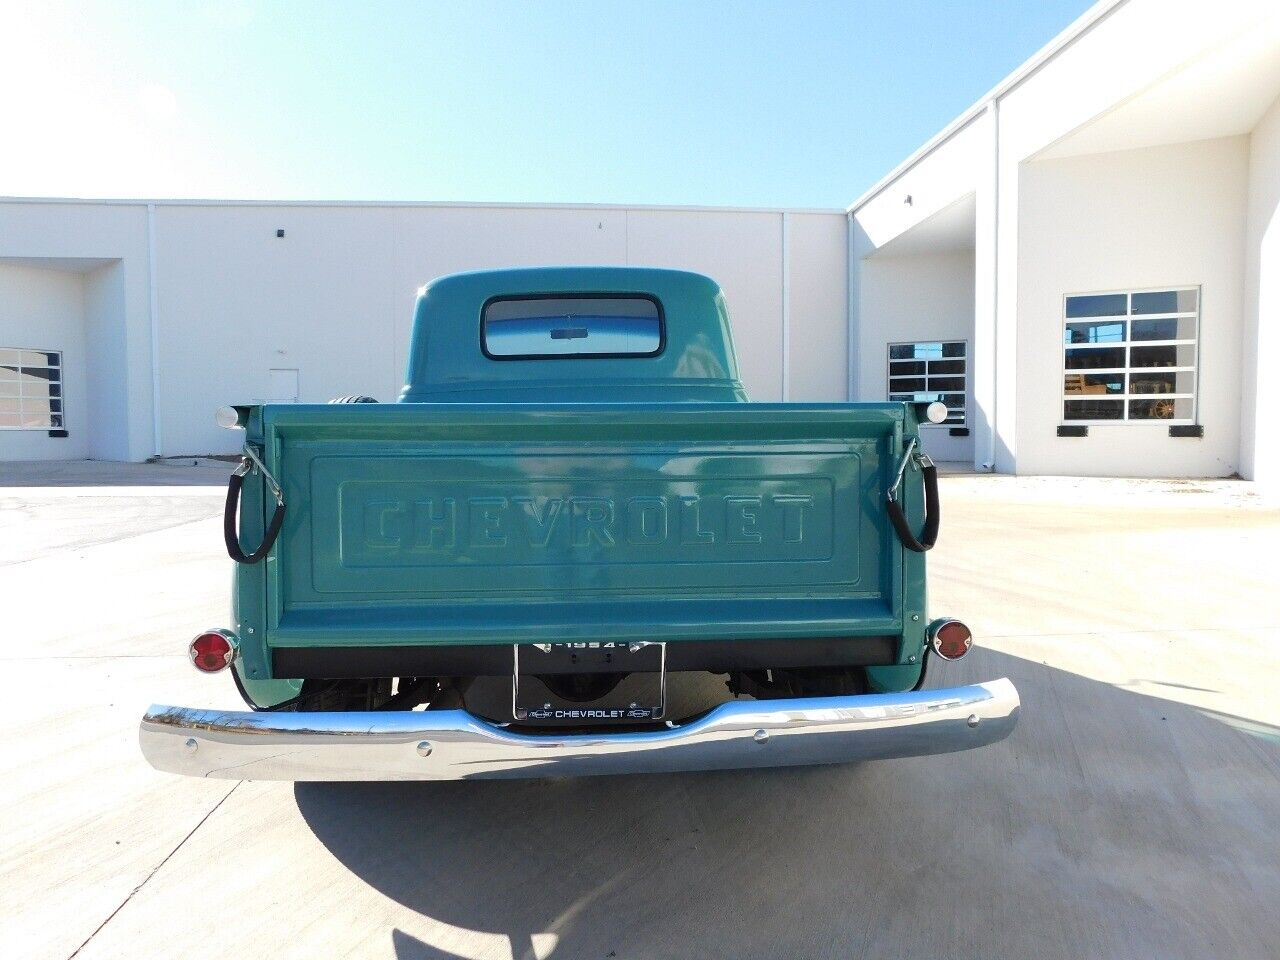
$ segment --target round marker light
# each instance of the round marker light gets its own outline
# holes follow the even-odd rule
[[[933,424],[941,424],[946,421],[948,414],[948,409],[945,403],[938,401],[930,402],[926,409],[926,416],[929,422]]]
[[[970,629],[958,620],[946,620],[939,623],[931,632],[931,643],[936,654],[946,660],[953,661],[959,659],[969,652],[972,645],[972,635]]]
[[[215,673],[231,665],[235,655],[235,644],[227,634],[215,630],[198,635],[191,643],[189,649],[189,655],[195,667],[202,672]]]
[[[240,420],[240,413],[233,406],[221,406],[215,412],[215,424],[220,427],[227,429],[239,429],[244,427]]]

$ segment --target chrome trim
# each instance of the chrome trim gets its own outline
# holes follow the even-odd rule
[[[139,737],[143,755],[156,769],[190,776],[262,780],[446,780],[564,776],[819,764],[947,753],[986,745],[1008,737],[1016,722],[1020,697],[1008,679],[954,688],[902,693],[725,703],[686,725],[646,732],[527,735],[499,727],[460,710],[364,712],[235,712],[154,705],[141,721]]]
[[[242,449],[243,457],[241,463],[232,473],[241,476],[245,475],[255,466],[261,473],[265,482],[279,505],[284,506],[284,500],[280,485],[270,472],[252,444],[246,443]]]
[[[904,478],[905,472],[917,444],[917,438],[913,436],[909,438],[905,446],[899,463],[895,472],[895,480],[889,488],[886,495],[889,502],[897,501]]]

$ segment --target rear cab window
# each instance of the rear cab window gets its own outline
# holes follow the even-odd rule
[[[661,354],[665,341],[664,317],[659,302],[651,296],[636,294],[594,294],[590,295],[549,295],[505,296],[489,300],[482,309],[481,338],[484,356],[497,360],[585,358],[653,357]]]

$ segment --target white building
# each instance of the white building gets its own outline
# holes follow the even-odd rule
[[[1280,431],[1265,418],[1267,371],[1280,361],[1280,4],[1273,0],[1107,0],[1095,7],[850,206],[852,393],[861,400],[884,395],[887,343],[953,343],[966,354],[963,428],[934,428],[936,454],[1002,472],[1147,476],[1225,476],[1280,480]],[[900,361],[901,384],[917,388],[919,362]],[[958,386],[945,362],[943,385]]]
[[[0,407],[34,417],[36,429],[0,429],[0,459],[145,459],[149,457],[235,452],[236,436],[213,425],[212,412],[222,404],[267,401],[321,402],[354,392],[393,401],[403,384],[414,301],[418,287],[435,276],[468,269],[553,263],[642,264],[688,268],[717,278],[731,299],[742,373],[756,400],[846,398],[847,287],[844,214],[836,212],[542,206],[0,201],[0,376],[21,349],[22,381],[37,396]],[[51,401],[44,387],[51,376],[59,379],[61,396]],[[784,349],[784,328],[792,324],[804,334]]]
[[[351,392],[392,400],[402,380],[414,291],[430,277],[462,269],[543,263],[645,264],[698,270],[719,280],[729,297],[746,386],[755,400],[838,400],[940,393],[954,406],[951,424],[928,428],[933,456],[1000,472],[1280,478],[1280,433],[1262,416],[1267,368],[1280,361],[1280,8],[1275,0],[1104,0],[843,212],[589,206],[0,200],[0,459],[126,459],[231,452],[235,436],[212,426],[211,411],[222,403],[264,400],[319,402]]]

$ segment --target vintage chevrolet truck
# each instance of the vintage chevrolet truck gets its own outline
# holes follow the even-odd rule
[[[925,553],[938,534],[937,470],[921,448],[919,424],[945,418],[941,403],[749,403],[739,377],[724,296],[706,276],[665,269],[575,267],[484,271],[437,278],[418,294],[406,385],[394,405],[351,396],[325,405],[272,404],[223,408],[219,423],[245,432],[242,461],[230,479],[223,532],[235,568],[231,626],[206,631],[189,643],[190,660],[204,673],[227,671],[250,709],[234,711],[154,705],[141,721],[140,746],[152,766],[178,774],[238,779],[333,780],[530,777],[827,763],[958,751],[1002,740],[1014,727],[1020,700],[1008,679],[942,689],[922,689],[929,659],[956,660],[971,648],[965,624],[926,613]]]

